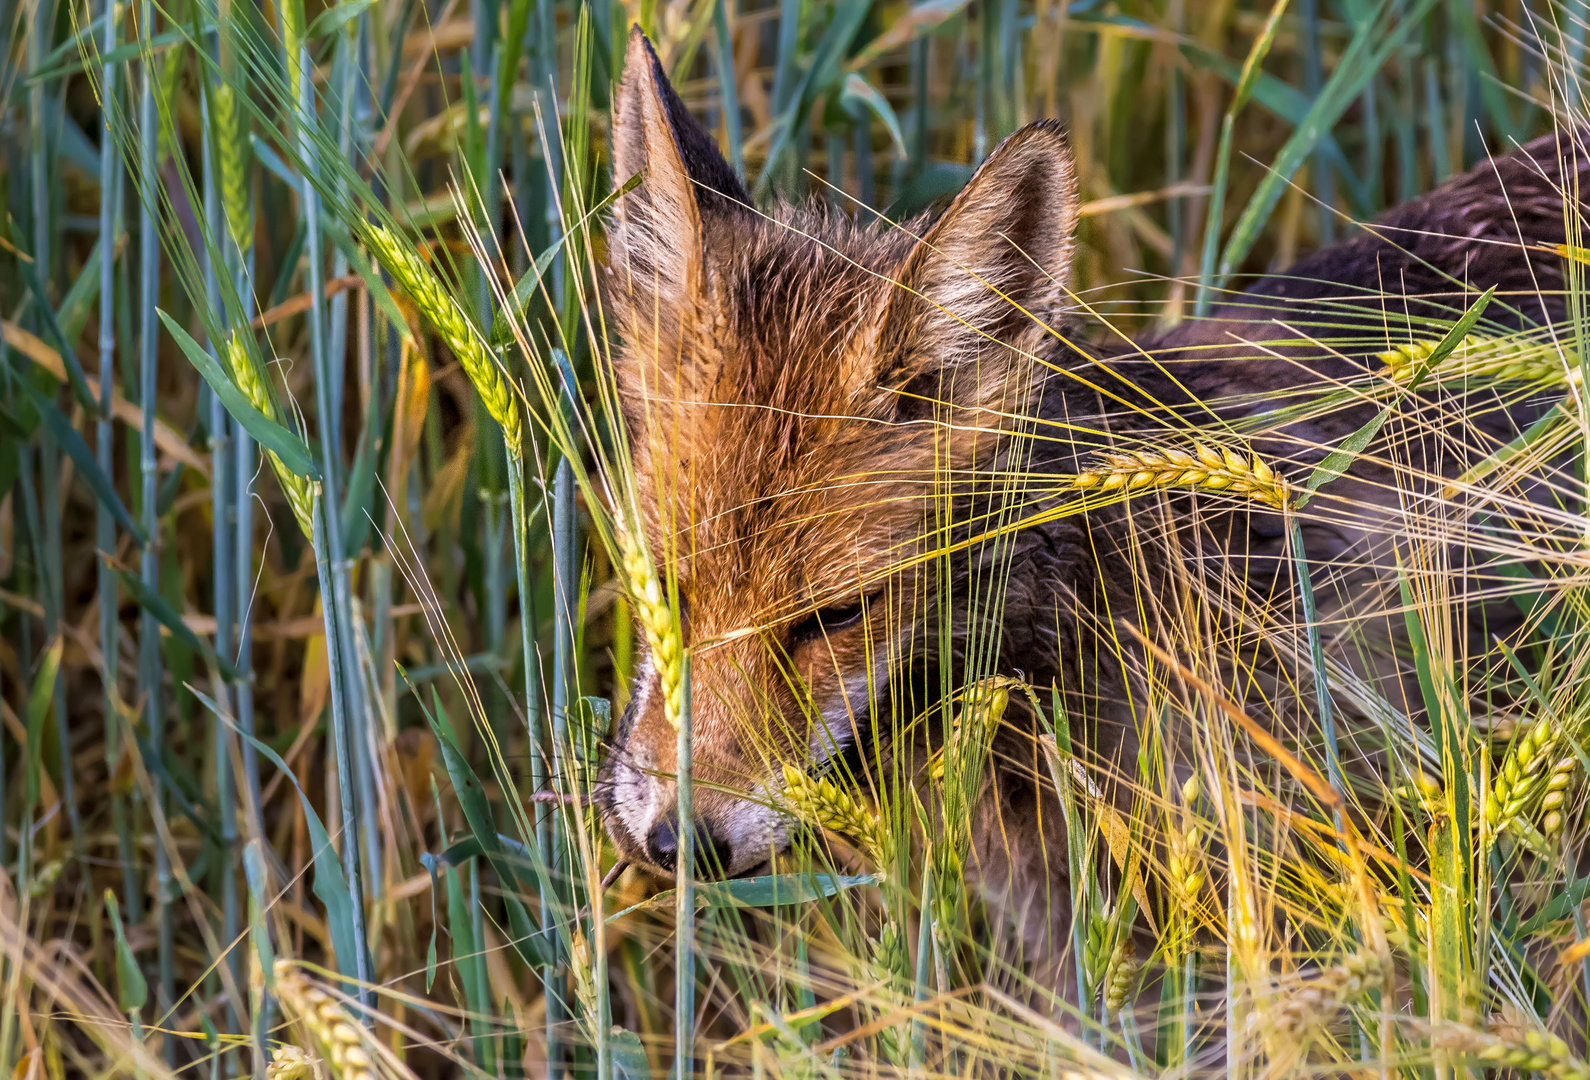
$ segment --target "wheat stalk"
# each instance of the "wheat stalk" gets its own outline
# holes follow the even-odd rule
[[[1290,499],[1286,481],[1258,456],[1196,442],[1191,451],[1175,448],[1157,448],[1110,452],[1100,455],[1099,464],[1078,473],[1071,479],[1071,486],[1079,491],[1118,492],[1128,493],[1167,487],[1184,487],[1220,493],[1246,495],[1261,503],[1284,510]]]
[[[235,330],[226,348],[226,361],[234,383],[253,407],[268,419],[279,422],[278,414],[261,369],[257,366],[250,351],[245,346],[240,332]],[[294,515],[305,537],[313,539],[313,507],[318,485],[286,467],[278,455],[267,449],[265,453],[284,492]]]
[[[359,1026],[352,1021],[340,1003],[285,959],[278,959],[274,969],[276,995],[284,1010],[311,1039],[329,1065],[333,1080],[372,1080],[374,1073],[373,1061],[364,1044],[365,1037]]]
[[[426,262],[397,236],[382,225],[370,225],[367,231],[369,242],[382,263],[444,339],[477,389],[488,412],[501,426],[511,461],[518,460],[522,447],[522,423],[513,396],[494,355],[476,334],[461,308]]]
[[[680,725],[683,707],[683,647],[678,626],[664,597],[662,584],[644,548],[620,525],[616,530],[623,572],[629,586],[635,613],[641,625],[650,650],[652,663],[659,677],[663,691],[665,714],[677,731]]]

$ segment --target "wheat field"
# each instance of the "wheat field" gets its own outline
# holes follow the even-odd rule
[[[1534,136],[1585,124],[1585,0],[93,0],[0,0],[0,186],[0,1068],[12,1077],[675,1077],[1127,1077],[1508,1074],[1590,1079],[1590,826],[1583,811],[1590,701],[1584,283],[1590,248],[1566,245],[1567,324],[1503,332],[1467,302],[1379,352],[1383,369],[1262,415],[1273,425],[1371,398],[1403,439],[1467,423],[1453,385],[1553,405],[1431,503],[1406,499],[1394,532],[1398,587],[1378,613],[1403,629],[1395,647],[1229,589],[1195,590],[1149,639],[1110,643],[1134,674],[1141,753],[1125,772],[1093,755],[1057,689],[977,666],[920,708],[948,733],[933,767],[913,784],[781,763],[792,847],[747,879],[665,881],[617,858],[590,800],[642,654],[667,672],[668,716],[689,730],[688,660],[667,555],[640,544],[599,286],[614,198],[609,114],[631,24],[646,31],[675,87],[761,204],[812,199],[882,228],[945,204],[1002,138],[1039,117],[1064,121],[1082,198],[1072,284],[1087,337],[1150,334],[1205,315],[1229,288],[1346,236],[1362,221]],[[1042,719],[1041,761],[1065,811],[1072,933],[1060,957],[1027,957],[964,878],[969,823],[993,738],[1011,709]],[[1328,486],[1364,443],[1311,476],[1281,476],[1246,447],[1263,425],[1149,441],[1065,480],[1065,514],[1192,487],[1211,507],[1258,502],[1296,521],[1358,521]],[[1469,633],[1474,587],[1522,616],[1508,636]],[[1287,582],[1305,613],[1340,582],[1302,558]],[[1362,675],[1372,654],[1410,676],[1415,700]],[[1328,310],[1314,313],[1303,345],[1342,350]],[[1065,967],[1072,1001],[1034,977],[1045,963]],[[1428,409],[1398,389],[1432,379]]]

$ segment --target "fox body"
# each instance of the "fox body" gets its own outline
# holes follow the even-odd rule
[[[695,835],[702,874],[740,875],[764,863],[787,843],[788,820],[777,809],[783,761],[818,768],[842,756],[874,763],[890,706],[971,668],[1015,674],[1080,695],[1088,751],[1104,762],[1135,752],[1118,649],[1100,647],[1112,617],[1142,611],[1142,594],[1188,572],[1217,574],[1241,561],[1241,576],[1261,590],[1278,573],[1287,540],[1278,513],[1229,507],[1193,537],[1144,555],[1142,502],[1000,531],[1060,500],[1054,479],[1082,468],[1124,431],[1173,433],[1191,420],[1230,419],[1376,367],[1373,354],[1417,334],[1419,319],[1461,312],[1483,288],[1497,287],[1490,323],[1544,323],[1559,315],[1562,265],[1544,246],[1565,240],[1563,176],[1579,169],[1573,143],[1547,139],[1485,164],[1336,245],[1153,340],[1085,346],[1069,334],[1079,302],[1066,289],[1078,200],[1070,157],[1057,124],[1038,122],[1005,139],[936,221],[861,224],[830,210],[781,207],[762,213],[669,86],[648,44],[635,33],[614,115],[614,177],[643,179],[617,202],[604,301],[619,337],[615,369],[647,546],[677,574],[681,629],[692,656]],[[1030,739],[995,756],[988,790],[976,812],[969,874],[986,893],[1009,903],[1033,945],[1054,940],[1053,880],[1066,866],[1063,829]],[[681,824],[674,809],[675,735],[664,714],[657,673],[643,662],[598,785],[607,830],[625,858],[671,873]],[[1356,512],[1304,528],[1310,561],[1343,565],[1342,581],[1376,573],[1374,507],[1396,505],[1403,476],[1367,458],[1331,490]],[[1378,402],[1296,422],[1255,445],[1296,477],[1361,424]],[[1490,439],[1511,437],[1517,410],[1493,409],[1452,444],[1414,447],[1428,476],[1452,475]],[[1298,323],[1326,305],[1333,323],[1379,331],[1379,347],[1300,348]],[[1154,535],[1168,536],[1186,499],[1154,498]]]

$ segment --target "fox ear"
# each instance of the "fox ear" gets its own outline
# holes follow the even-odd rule
[[[883,323],[881,386],[964,407],[1014,405],[1010,394],[1034,386],[1042,373],[1029,355],[1039,348],[1065,306],[1078,204],[1073,163],[1057,122],[1043,121],[1024,128],[1003,141],[976,171],[969,183],[911,251],[902,268]]]
[[[672,88],[651,45],[637,25],[631,32],[623,78],[613,115],[614,183],[620,186],[639,173],[640,184],[618,200],[612,264],[621,291],[631,294],[631,304],[654,299],[664,308],[688,302],[703,291],[704,248],[702,230],[704,217],[737,211],[751,201],[711,137],[699,127]]]

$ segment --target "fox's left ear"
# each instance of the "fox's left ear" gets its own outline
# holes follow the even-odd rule
[[[611,264],[615,272],[628,278],[619,285],[631,305],[645,308],[649,319],[653,300],[666,320],[672,310],[695,300],[705,287],[704,224],[715,216],[741,212],[751,199],[719,151],[713,138],[698,125],[672,88],[649,41],[637,27],[631,31],[624,74],[613,111],[614,183],[620,185],[640,174],[639,186],[618,199]]]
[[[1041,120],[1010,136],[988,157],[947,210],[914,247],[898,275],[882,327],[880,386],[965,407],[1014,407],[1011,395],[1036,384],[1042,368],[1032,359],[1065,307],[1078,204],[1073,162],[1057,122]]]

